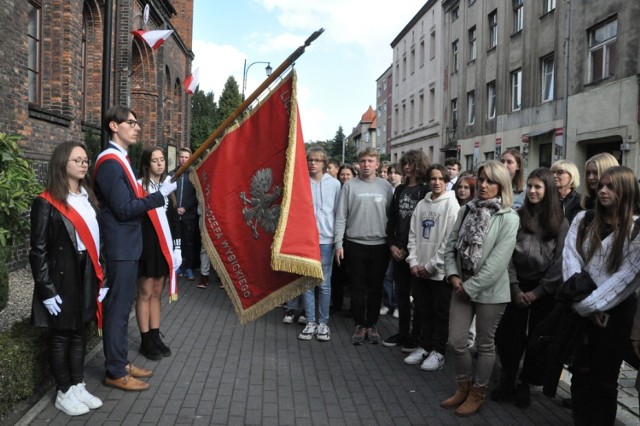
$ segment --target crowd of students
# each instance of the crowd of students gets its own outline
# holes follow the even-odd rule
[[[380,164],[378,153],[371,148],[360,152],[357,165],[340,164],[321,155],[324,172],[341,182],[335,209],[333,240],[335,250],[331,283],[331,313],[343,309],[344,287],[349,285],[355,327],[351,340],[354,345],[369,343],[401,348],[407,355],[404,362],[430,372],[443,368],[448,345],[456,374],[456,391],[440,404],[461,416],[473,415],[489,398],[525,408],[531,404],[530,385],[543,386],[543,394],[554,397],[562,368],[568,366],[572,374],[570,404],[576,424],[614,424],[617,404],[617,379],[622,360],[638,361],[632,354],[640,355],[640,314],[633,320],[640,281],[640,191],[635,174],[609,154],[597,154],[585,163],[584,197],[579,193],[580,175],[577,165],[565,159],[531,171],[524,180],[522,157],[517,149],[506,150],[498,161],[490,160],[480,164],[476,170],[461,172],[459,160],[449,157],[444,165],[432,164],[422,150],[404,152],[398,164]],[[399,316],[398,332],[382,340],[376,326],[379,315],[392,312]],[[501,366],[498,385],[489,393],[488,389],[497,354]],[[316,329],[307,327],[298,337],[310,341]]]

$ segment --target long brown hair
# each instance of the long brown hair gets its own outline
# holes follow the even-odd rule
[[[67,165],[70,159],[71,152],[77,147],[82,148],[88,155],[88,150],[84,143],[72,141],[66,141],[57,146],[54,150],[48,165],[48,174],[46,190],[53,198],[66,206],[67,204],[67,198],[70,190],[67,172]],[[98,206],[97,200],[92,190],[88,172],[83,180],[82,178],[79,183],[87,192],[89,200],[94,207]]]
[[[607,209],[601,205],[597,196],[594,220],[587,225],[583,219],[576,240],[576,245],[579,253],[585,262],[589,262],[593,257],[598,249],[602,248],[601,235],[608,225],[612,226],[613,238],[613,243],[607,257],[607,272],[614,273],[620,266],[624,257],[625,241],[631,233],[634,221],[633,216],[640,213],[640,188],[633,172],[630,168],[623,166],[615,166],[606,170],[600,178],[598,188],[602,187],[602,180],[606,177],[610,179],[612,189],[615,195],[614,205],[613,209]],[[588,241],[588,251],[584,254],[583,241]]]
[[[429,180],[428,169],[430,165],[430,161],[428,155],[421,150],[411,150],[404,153],[401,157],[399,163],[400,168],[404,171],[404,165],[412,165],[415,171],[416,179],[417,183],[427,183]]]
[[[526,232],[531,234],[535,233],[536,225],[544,232],[543,236],[543,240],[547,240],[555,238],[562,223],[564,216],[559,200],[559,196],[556,188],[554,174],[547,168],[543,167],[534,170],[529,174],[528,179],[537,178],[541,180],[545,187],[544,197],[538,204],[532,204],[527,196],[523,205],[518,211],[521,221],[522,229]]]

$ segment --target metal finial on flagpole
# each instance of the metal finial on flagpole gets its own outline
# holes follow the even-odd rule
[[[214,144],[216,140],[253,102],[303,54],[306,48],[324,32],[324,28],[321,28],[312,34],[305,40],[304,45],[300,46],[276,68],[258,88],[242,102],[240,106],[224,120],[222,124],[215,130],[208,137],[202,144],[176,172],[173,176],[173,181],[177,180],[202,154]]]

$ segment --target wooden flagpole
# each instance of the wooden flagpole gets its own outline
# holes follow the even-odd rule
[[[176,172],[173,176],[173,181],[177,180],[221,135],[262,93],[302,55],[307,47],[325,31],[321,28],[308,37],[304,44],[298,48],[275,69],[272,73],[217,129],[213,131],[207,139],[202,144]]]

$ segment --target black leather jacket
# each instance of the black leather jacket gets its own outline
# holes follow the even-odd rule
[[[81,330],[96,317],[96,312],[98,288],[96,275],[91,261],[88,255],[78,255],[75,227],[62,214],[43,198],[37,197],[31,207],[31,228],[29,260],[34,280],[34,294],[32,304],[32,323],[37,326],[71,330]],[[62,299],[61,312],[56,316],[51,316],[43,305],[42,301],[57,295]]]

